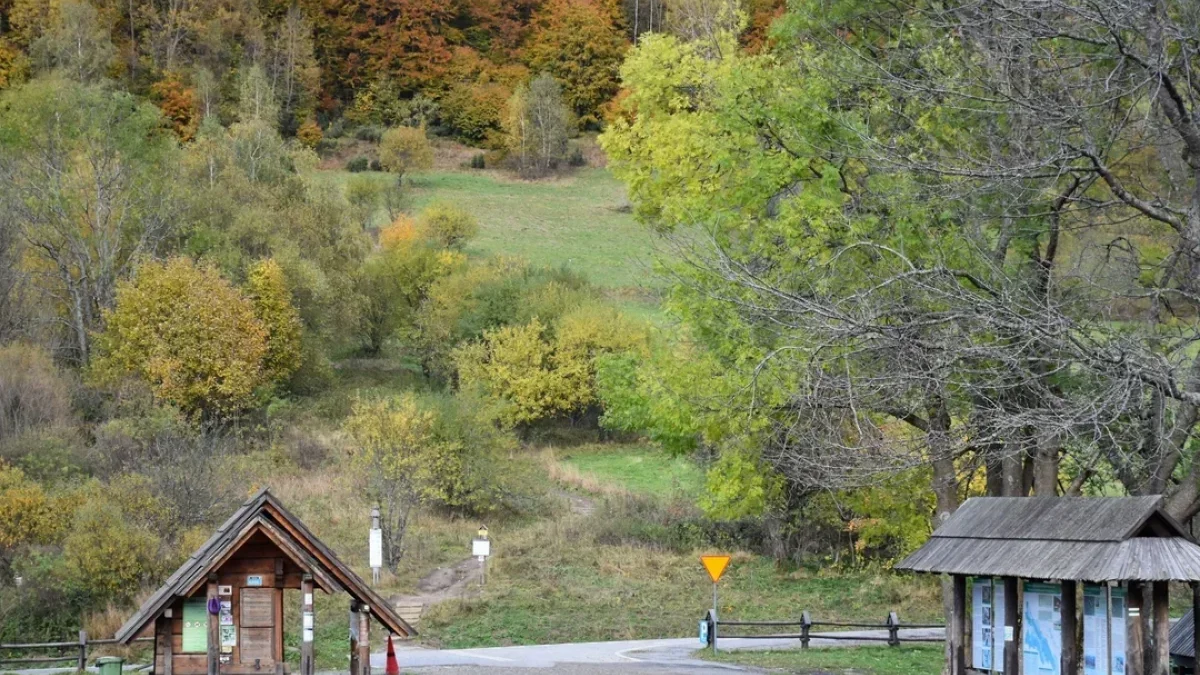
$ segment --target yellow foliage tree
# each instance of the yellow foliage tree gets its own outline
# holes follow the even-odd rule
[[[59,527],[52,502],[37,482],[28,479],[19,468],[0,463],[0,578],[8,577],[13,554],[21,548],[27,545],[47,542],[57,534]]]
[[[140,267],[134,279],[118,284],[116,306],[105,313],[105,330],[96,338],[99,354],[92,367],[93,376],[101,383],[113,383],[131,375],[146,381],[158,398],[174,404],[190,414],[221,415],[236,413],[255,404],[257,390],[270,381],[264,364],[268,354],[268,331],[255,314],[255,306],[215,270],[182,257],[163,262],[147,262]]]
[[[418,222],[419,234],[449,249],[460,249],[471,239],[477,235],[479,229],[478,222],[472,214],[454,205],[445,203],[433,203],[420,214]]]
[[[159,540],[152,532],[129,521],[129,514],[113,501],[98,499],[86,502],[75,514],[70,530],[63,543],[63,554],[69,570],[80,586],[101,598],[125,599],[136,592],[147,581],[159,573]]]
[[[581,413],[597,403],[595,379],[595,359],[600,355],[634,350],[646,351],[648,339],[645,329],[628,320],[613,308],[601,306],[585,306],[560,317],[552,334],[544,324],[536,318],[527,325],[505,327],[485,332],[483,339],[463,346],[455,351],[454,360],[462,387],[479,391],[496,405],[496,414],[501,423],[510,427],[529,424],[548,417]]]
[[[357,445],[352,460],[352,468],[365,483],[369,495],[381,505],[384,552],[386,565],[394,571],[402,556],[402,541],[413,509],[427,501],[445,500],[456,488],[463,475],[462,466],[463,445],[456,440],[438,437],[436,412],[423,408],[415,396],[408,394],[388,400],[359,401],[344,426]]]
[[[257,317],[266,330],[267,351],[263,364],[268,379],[273,383],[279,383],[285,380],[300,367],[303,358],[301,341],[302,333],[302,323],[298,312],[292,303],[292,296],[283,270],[274,259],[265,259],[251,268],[246,285],[246,290],[254,306]]]
[[[387,170],[398,175],[401,180],[404,174],[416,170],[430,169],[433,164],[433,151],[424,128],[398,127],[387,130],[381,137],[379,149],[380,164]]]
[[[382,249],[387,251],[407,246],[418,240],[417,225],[415,221],[407,215],[401,214],[391,224],[380,231],[379,243]]]

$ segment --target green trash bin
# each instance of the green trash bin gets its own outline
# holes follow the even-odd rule
[[[124,659],[119,657],[102,657],[95,660],[100,675],[121,675],[124,663]]]

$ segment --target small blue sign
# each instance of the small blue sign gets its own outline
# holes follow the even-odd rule
[[[701,620],[699,623],[699,641],[702,646],[707,646],[709,643],[709,623],[705,620]]]

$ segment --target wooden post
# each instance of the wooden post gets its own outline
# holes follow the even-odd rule
[[[313,605],[313,580],[311,574],[304,574],[301,582],[302,604],[302,640],[300,662],[300,675],[314,675],[315,671],[314,664],[314,650],[313,635],[315,628],[315,621]]]
[[[369,606],[364,604],[360,608],[359,613],[360,623],[358,648],[359,652],[360,671],[361,675],[371,675],[372,670],[370,659],[371,655],[370,650],[370,610]]]
[[[77,663],[77,671],[82,672],[86,670],[86,668],[87,633],[83,630],[79,630],[79,641]]]
[[[801,636],[800,640],[802,649],[808,649],[810,641],[810,634],[812,622],[809,612],[806,610],[802,612],[801,619]]]
[[[1064,580],[1061,584],[1061,635],[1062,639],[1061,668],[1062,675],[1078,675],[1080,663],[1079,658],[1077,584],[1074,580]]]
[[[966,638],[966,577],[961,575],[952,575],[952,610],[948,628],[949,632],[950,662],[949,675],[966,675],[966,652],[965,648]]]
[[[1005,608],[1003,644],[1003,662],[1005,675],[1021,675],[1021,608],[1018,590],[1020,581],[1014,577],[1004,577],[1003,582],[1003,588]]]
[[[1143,600],[1142,583],[1135,581],[1128,581],[1127,587],[1126,662],[1126,675],[1146,675],[1144,659],[1144,618],[1142,610]]]
[[[156,656],[161,653],[163,660],[162,672],[155,671],[157,675],[173,675],[173,636],[172,631],[173,613],[168,609],[156,622],[156,635],[158,639],[156,645]]]
[[[1200,663],[1200,583],[1196,582],[1190,582],[1192,593],[1193,629],[1193,638],[1194,654],[1196,657],[1196,663]]]
[[[349,614],[349,622],[350,640],[349,644],[350,658],[350,667],[349,671],[350,675],[360,675],[359,650],[359,635],[360,627],[358,610],[360,603],[356,600],[351,602]]]
[[[1154,654],[1152,675],[1170,675],[1170,655],[1169,651],[1170,643],[1169,592],[1168,581],[1155,581],[1152,586],[1153,592],[1154,634]]]
[[[219,615],[208,611],[207,652],[207,675],[218,675],[220,669],[219,656]],[[218,600],[218,587],[216,575],[211,573],[208,577],[207,590],[207,605]]]

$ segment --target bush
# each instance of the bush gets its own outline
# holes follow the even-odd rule
[[[575,168],[586,166],[587,162],[581,148],[576,146],[572,148],[568,156],[567,161],[568,165]]]
[[[379,142],[384,132],[382,128],[374,125],[369,125],[360,127],[355,130],[355,137],[357,140],[375,143]]]
[[[11,344],[0,347],[0,444],[21,434],[31,431],[66,424],[70,419],[70,384],[45,351],[32,345]]]
[[[355,173],[367,171],[370,167],[370,161],[367,157],[359,155],[361,156],[356,156],[347,161],[345,166],[346,170]]]
[[[486,168],[486,159],[484,153],[478,153],[473,155],[470,161],[470,168],[482,170]]]
[[[323,138],[323,134],[319,125],[315,120],[309,119],[299,126],[296,133],[296,138],[302,145],[311,149],[317,149]]]
[[[105,500],[93,500],[83,505],[75,514],[70,531],[64,540],[63,555],[74,582],[88,591],[93,600],[126,599],[138,591],[147,582],[161,575],[158,557],[159,541],[153,533],[130,522],[127,513],[116,504]]]
[[[418,217],[418,230],[422,236],[450,249],[461,249],[467,242],[478,234],[479,228],[477,220],[468,212],[458,207],[445,203],[434,203],[427,207]]]

